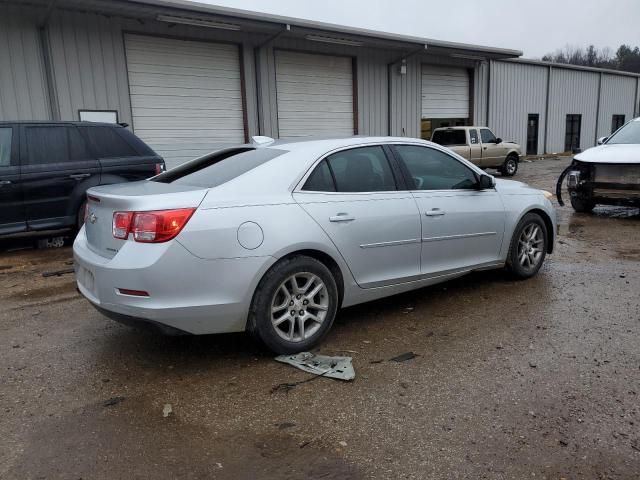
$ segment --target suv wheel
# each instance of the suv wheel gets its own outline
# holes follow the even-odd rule
[[[591,200],[587,198],[578,196],[571,196],[570,200],[573,208],[576,212],[583,213],[589,213],[595,208],[595,203]]]
[[[259,284],[254,295],[248,321],[248,330],[268,348],[277,354],[289,354],[308,350],[319,341],[330,329],[336,314],[339,298],[336,283],[329,269],[316,259],[305,256],[296,256],[279,262],[267,272]]]
[[[509,271],[515,278],[522,279],[529,278],[537,274],[543,263],[547,252],[547,229],[545,224],[541,217],[534,213],[529,213],[522,218],[514,231],[507,260],[507,267]]]
[[[514,176],[518,169],[518,159],[517,155],[512,154],[508,155],[500,169],[502,175],[512,177],[510,176]]]

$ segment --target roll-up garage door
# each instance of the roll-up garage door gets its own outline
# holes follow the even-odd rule
[[[427,65],[422,64],[422,118],[455,118],[460,119],[469,117],[469,97],[470,83],[468,71],[464,68]]]
[[[354,108],[352,58],[283,51],[276,51],[276,78],[279,137],[289,137],[315,135],[354,135]]]
[[[168,168],[216,149],[245,142],[242,99],[239,48],[233,45],[194,41],[188,41],[127,34],[125,40],[134,132],[166,159]]]

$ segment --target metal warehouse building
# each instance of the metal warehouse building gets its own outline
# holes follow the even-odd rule
[[[529,155],[592,147],[597,139],[638,114],[640,98],[640,76],[636,74],[557,65],[519,59],[519,51],[437,41],[206,6],[182,0],[111,1],[107,0],[27,0],[0,2],[0,120],[93,120],[127,122],[135,133],[166,158],[169,167],[223,145],[242,143],[255,134],[279,137],[310,135],[399,135],[429,138],[434,127],[469,124],[488,125],[500,137],[520,143]]]

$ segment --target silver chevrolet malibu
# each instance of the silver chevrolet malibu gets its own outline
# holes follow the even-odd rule
[[[329,331],[339,308],[361,303],[452,279],[472,271],[506,267],[513,277],[523,279],[535,275],[555,243],[556,220],[549,193],[515,181],[497,180],[446,148],[418,139],[383,137],[283,140],[255,137],[252,144],[216,151],[145,181],[96,187],[89,190],[85,225],[73,243],[78,290],[103,314],[124,323],[152,325],[167,333],[207,334],[248,330],[275,353],[306,351]]]

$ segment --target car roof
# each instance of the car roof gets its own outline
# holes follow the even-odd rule
[[[352,136],[314,137],[313,136],[307,137],[281,138],[265,144],[250,144],[250,146],[261,148],[271,148],[289,151],[314,150],[323,150],[328,151],[339,148],[374,143],[396,143],[400,142],[407,143],[415,143],[430,144],[431,142],[415,138],[407,137],[375,136],[365,136],[356,135]]]
[[[121,128],[124,126],[120,124],[98,122],[82,121],[66,121],[44,120],[30,120],[8,121],[0,121],[0,125],[9,125],[7,124],[16,125],[63,125],[86,126],[106,126],[116,128]]]

